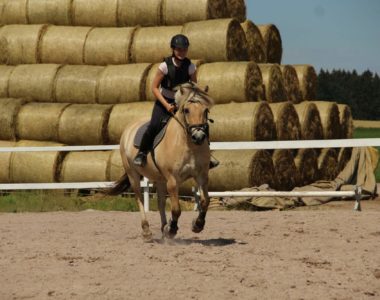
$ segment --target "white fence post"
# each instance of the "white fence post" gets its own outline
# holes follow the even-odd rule
[[[144,201],[144,208],[145,212],[149,212],[150,208],[149,207],[149,190],[150,184],[149,186],[149,181],[145,176],[143,181],[141,181],[140,185],[143,189]]]

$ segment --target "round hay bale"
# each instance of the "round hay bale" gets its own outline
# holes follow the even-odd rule
[[[285,90],[287,94],[287,99],[293,103],[293,104],[297,104],[301,102],[302,100],[302,95],[300,89],[299,81],[297,75],[297,73],[294,67],[290,65],[281,65],[280,68],[283,76],[284,82]]]
[[[101,74],[99,81],[99,87],[98,91],[99,99],[99,103],[110,104],[133,102],[143,101],[146,100],[145,91],[146,79],[151,66],[151,64],[132,64],[128,65],[107,66]]]
[[[349,139],[353,138],[353,130],[354,132],[353,123],[353,119],[350,107],[347,105],[342,104],[338,104],[338,107],[340,116],[341,138],[344,139]]]
[[[47,25],[9,25],[3,27],[0,32],[0,49],[2,50],[0,54],[1,58],[0,61],[5,64],[15,65],[20,64],[34,64],[39,63],[39,44],[41,38],[48,27]]]
[[[71,21],[72,17],[71,12],[71,6],[72,0],[28,0],[27,7],[28,22],[31,24],[43,24],[66,25],[71,25]]]
[[[107,180],[108,167],[111,153],[111,151],[89,151],[87,152],[71,152],[66,155],[62,163],[62,167],[60,172],[59,179],[60,182],[106,182]]]
[[[62,114],[59,123],[59,127],[58,131],[59,141],[71,145],[98,145],[107,144],[108,142],[107,126],[112,106],[108,105],[96,105],[74,104],[67,107]]]
[[[338,158],[337,151],[334,150],[336,149],[322,149],[318,159],[319,179],[320,180],[326,180],[330,181],[335,179],[337,177],[338,173]]]
[[[341,148],[340,150],[339,148],[338,159],[338,169],[337,173],[340,173],[346,166],[349,161],[350,161],[352,153],[352,148]]]
[[[251,21],[249,20],[244,21],[246,22],[241,23],[241,25],[245,33],[248,45],[248,50],[249,60],[258,63],[266,63],[267,59],[266,56],[266,51],[265,45],[260,32],[256,25]]]
[[[275,150],[272,156],[275,173],[275,178],[274,189],[281,191],[289,191],[293,189],[297,184],[297,170],[291,150],[280,149],[282,150]]]
[[[154,102],[135,102],[137,103],[119,104],[114,106],[110,115],[108,126],[108,135],[110,142],[117,145],[120,141],[121,136],[126,127],[139,120],[145,119],[147,122],[150,117],[152,112]]]
[[[322,124],[320,115],[317,106],[313,103],[306,101],[302,102],[302,103],[294,105],[300,121],[301,127],[301,139],[306,140],[320,140],[324,138]]]
[[[8,66],[0,65],[0,98],[7,98],[9,95],[8,91],[9,83],[9,79],[15,67],[13,66]]]
[[[84,46],[87,37],[92,28],[88,27],[55,26],[54,26],[49,26],[42,38],[40,44],[41,63],[48,63],[71,64],[84,64]]]
[[[188,37],[191,45],[189,49],[188,55],[190,58],[203,59],[207,62],[236,61],[248,61],[248,44],[243,30],[239,22],[235,19],[220,19],[214,20],[186,23],[183,27],[182,33]]]
[[[198,83],[203,86],[209,86],[209,94],[215,101],[215,103],[220,104],[228,103],[232,101],[239,102],[259,101],[264,99],[263,84],[261,73],[257,65],[253,62],[221,62],[217,63],[204,64],[199,67],[197,74]]]
[[[0,101],[0,140],[16,140],[17,137],[16,132],[17,116],[22,106],[25,102],[25,100],[21,99],[5,98],[1,98]]]
[[[262,37],[264,41],[266,51],[267,63],[274,63],[281,64],[282,58],[282,52],[283,52],[281,35],[278,29],[275,25],[271,24],[266,24],[268,25],[257,25],[257,26],[261,33]]]
[[[226,5],[225,0],[195,0],[191,1],[185,0],[163,0],[162,4],[163,24],[166,25],[181,25],[188,22],[223,18],[226,14]]]
[[[73,0],[72,5],[72,25],[81,26],[109,27],[117,27],[117,14],[118,0],[94,0],[90,1],[86,0]]]
[[[104,69],[104,67],[98,66],[84,66],[66,65],[59,70],[56,77],[55,88],[55,98],[57,102],[64,103],[93,104],[97,103],[98,96],[97,93],[98,86],[101,73]]]
[[[0,172],[0,183],[9,183],[11,182],[10,177],[10,164],[12,152],[6,152],[4,153],[0,153],[0,167],[1,165]],[[14,147],[16,144],[16,142],[4,141],[0,141],[0,147]]]
[[[28,23],[27,14],[27,4],[28,0],[9,0],[7,1],[3,0],[1,4],[0,5],[1,12],[0,13],[0,18],[1,16],[0,23],[3,24],[26,24]]]
[[[40,64],[38,65],[22,65],[16,66],[9,79],[9,96],[14,98],[23,97],[31,99],[35,101],[48,102],[54,102],[54,86],[57,73],[61,66],[53,64]]]
[[[122,27],[139,25],[142,26],[157,26],[162,24],[162,0],[118,0],[118,25]]]
[[[296,70],[300,85],[300,92],[301,90],[303,100],[309,100],[316,99],[317,93],[317,89],[318,79],[317,74],[313,66],[309,65],[293,65],[293,66]]]
[[[108,171],[107,177],[107,181],[116,181],[120,179],[125,173],[125,171],[122,160],[121,155],[119,150],[114,150],[111,155],[107,169]]]
[[[244,22],[246,19],[246,8],[245,1],[243,0],[226,0],[227,10],[227,17],[230,18],[234,18],[238,20],[240,22]]]
[[[321,101],[312,101],[318,108],[321,119],[323,131],[324,139],[340,139],[340,123],[339,110],[337,105],[335,102]]]
[[[274,168],[271,156],[267,151],[261,150],[256,151],[248,150],[240,150],[236,151],[214,151],[213,156],[220,161],[220,165],[209,172],[209,190],[216,191],[240,190],[244,188],[258,186],[266,183],[273,187],[274,179]]]
[[[281,70],[279,66],[274,64],[258,64],[261,71],[264,85],[265,89],[265,99],[269,102],[273,102],[271,103],[277,102],[288,101],[287,94],[285,88],[284,79]]]
[[[51,141],[59,141],[58,130],[59,120],[64,110],[69,104],[47,103],[28,103],[22,107],[17,116],[17,128],[16,130],[18,138],[26,140]]]
[[[55,151],[49,152],[26,152],[12,153],[10,171],[10,178],[12,183],[47,183],[58,182],[59,171],[64,155],[63,153]],[[48,142],[28,141],[20,141],[15,145],[18,147],[35,147],[64,146],[61,144]]]
[[[276,127],[271,109],[266,102],[253,102],[249,103],[233,103],[213,106],[209,117],[216,122],[210,124],[210,137],[211,141],[219,142],[226,141],[267,141],[276,139]]]
[[[100,65],[109,65],[126,64],[130,63],[130,50],[134,33],[136,28],[132,27],[127,28],[95,28],[91,30],[86,40],[84,54],[84,60],[85,64]]]
[[[318,172],[318,156],[317,152],[313,149],[300,149],[297,154],[297,155],[294,159],[295,165],[297,169],[297,186],[305,186],[312,183],[317,181],[319,173]]]
[[[273,113],[276,126],[277,138],[279,140],[297,140],[301,139],[301,127],[299,119],[296,111],[293,104],[289,102],[282,102],[280,103],[270,104],[270,107]]]
[[[136,29],[133,40],[132,45],[131,54],[133,63],[153,63],[162,62],[163,58],[167,56],[173,52],[170,48],[170,41],[173,36],[181,33],[182,27],[180,26],[163,26],[161,27],[154,27],[140,28]]]

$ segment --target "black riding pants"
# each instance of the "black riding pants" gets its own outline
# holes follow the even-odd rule
[[[154,139],[161,129],[165,126],[171,115],[161,103],[160,101],[156,100],[152,113],[151,120],[149,125],[147,129],[142,138],[140,149],[140,151],[146,153],[152,149],[153,145]],[[165,98],[170,103],[175,103],[174,99]]]

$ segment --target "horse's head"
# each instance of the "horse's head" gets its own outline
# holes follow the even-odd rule
[[[198,145],[202,144],[208,135],[209,129],[208,121],[212,121],[208,117],[210,110],[214,103],[213,99],[207,95],[208,87],[204,91],[194,83],[186,83],[177,87],[177,91],[175,96],[176,102],[179,108],[177,115],[180,114],[187,132],[191,136],[192,142]]]

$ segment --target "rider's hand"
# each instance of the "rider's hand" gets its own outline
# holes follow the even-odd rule
[[[170,113],[174,113],[176,109],[176,105],[174,104],[170,104],[168,103],[166,107],[167,111]]]

